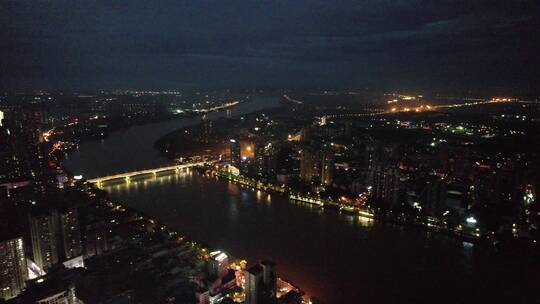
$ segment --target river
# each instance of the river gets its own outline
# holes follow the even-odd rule
[[[365,219],[290,201],[277,193],[271,195],[193,172],[185,172],[180,174],[106,186],[111,197],[160,220],[176,231],[213,248],[222,249],[238,257],[244,257],[251,261],[270,258],[277,262],[279,274],[303,288],[307,293],[329,303],[472,303],[476,302],[517,303],[527,302],[536,292],[539,271],[538,263],[533,254],[523,254],[519,259],[486,248],[417,229],[376,222]],[[153,143],[161,136],[178,128],[195,123],[200,119],[179,119],[139,126],[112,133],[105,140],[83,142],[77,151],[71,153],[64,163],[74,173],[90,177],[103,176],[111,173],[161,165],[167,162],[153,147]],[[228,113],[216,113],[211,116],[238,115],[278,105],[277,99],[255,101],[241,105]],[[537,298],[531,298],[530,303],[537,302]]]

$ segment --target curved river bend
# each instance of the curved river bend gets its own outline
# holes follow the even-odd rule
[[[303,204],[291,202],[285,197],[275,194],[270,195],[192,172],[108,186],[104,188],[113,198],[159,219],[175,230],[211,247],[225,250],[236,256],[244,257],[251,261],[270,258],[277,262],[280,275],[299,285],[310,295],[316,296],[326,303],[445,303],[524,302],[533,295],[532,302],[536,301],[536,283],[530,277],[538,277],[538,263],[528,256],[516,259],[477,246],[419,230],[369,221],[358,217],[343,215],[333,211],[326,211]],[[113,133],[105,140],[85,142],[65,160],[65,165],[76,174],[93,177],[129,170],[158,166],[167,162],[153,147],[154,142],[161,136],[178,128],[197,123],[198,118],[174,120],[134,127]],[[277,99],[265,99],[243,104],[231,111],[230,115],[238,115],[277,105]],[[215,112],[214,118],[226,114]]]

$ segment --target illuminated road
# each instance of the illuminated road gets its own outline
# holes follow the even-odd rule
[[[415,107],[406,107],[400,108],[394,107],[389,110],[369,113],[354,113],[332,114],[326,115],[323,117],[327,119],[330,118],[355,117],[364,117],[382,115],[399,113],[414,112],[426,112],[433,111],[441,109],[445,109],[465,107],[484,105],[488,104],[507,103],[519,103],[524,102],[529,103],[528,101],[510,100],[503,100],[491,99],[493,100],[461,103],[444,105],[423,105]]]

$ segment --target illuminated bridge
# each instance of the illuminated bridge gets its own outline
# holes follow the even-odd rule
[[[120,179],[124,179],[126,181],[130,181],[130,179],[136,176],[149,175],[151,174],[155,176],[159,173],[169,171],[174,171],[178,172],[183,169],[200,166],[203,166],[216,163],[218,161],[207,161],[179,164],[151,169],[147,169],[135,171],[116,174],[108,176],[93,178],[88,180],[89,183],[94,183],[98,185],[104,182],[109,181]]]

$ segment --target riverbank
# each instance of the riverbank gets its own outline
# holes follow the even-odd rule
[[[308,295],[317,297],[327,303],[346,303],[353,298],[364,297],[366,303],[395,302],[403,296],[412,297],[420,303],[436,295],[428,292],[421,295],[413,290],[419,284],[434,291],[441,281],[454,286],[452,290],[466,291],[472,286],[486,285],[486,278],[501,278],[504,272],[513,269],[522,269],[519,263],[529,265],[531,251],[516,251],[517,247],[501,252],[489,246],[482,246],[418,228],[370,219],[302,202],[292,201],[286,196],[276,192],[264,192],[208,174],[204,175],[194,170],[188,172],[123,183],[112,183],[104,187],[114,200],[140,210],[193,240],[202,240],[212,248],[218,248],[249,260],[272,259],[277,263],[279,275],[300,285]],[[439,290],[445,304],[459,302],[449,290]],[[515,290],[520,286],[513,280],[503,279],[510,289]],[[395,287],[395,293],[385,294],[387,283]],[[484,290],[474,300],[485,297],[492,290]],[[508,256],[517,257],[510,259],[516,266],[508,266]],[[412,276],[416,277],[414,281],[406,280]],[[366,287],[361,289],[353,288],[359,285]],[[502,269],[496,265],[507,265]]]
[[[183,270],[197,275],[195,282],[200,285],[198,290],[208,288],[206,295],[197,290],[197,298],[207,296],[215,300],[223,299],[227,297],[237,302],[243,302],[245,298],[243,286],[244,276],[248,265],[255,265],[241,258],[236,258],[228,253],[224,253],[227,258],[227,268],[229,272],[234,274],[230,282],[220,280],[218,285],[206,274],[207,265],[210,261],[213,254],[222,251],[218,249],[212,249],[208,246],[193,240],[168,226],[158,218],[148,216],[143,212],[119,202],[113,202],[109,196],[93,185],[87,185],[89,188],[88,192],[92,198],[98,196],[105,202],[111,213],[120,213],[122,217],[116,217],[111,221],[116,225],[121,225],[122,235],[138,236],[129,238],[127,245],[140,247],[146,251],[153,250],[155,256],[163,256],[162,251],[156,251],[155,247],[166,248],[172,247],[181,252],[187,252],[186,247],[197,251],[198,266],[192,265],[193,269],[189,270]],[[284,298],[297,299],[303,303],[311,303],[308,298],[303,298],[304,293],[298,286],[281,277],[277,277],[277,299]],[[122,251],[126,244],[120,245],[112,245],[112,252]],[[149,247],[143,239],[147,237],[154,240]],[[141,224],[144,228],[142,235],[140,228]],[[113,252],[107,255],[114,255]],[[115,227],[111,232],[119,227]],[[154,233],[157,237],[153,238]]]
[[[76,150],[70,151],[63,162],[64,166],[76,175],[82,175],[88,178],[101,176],[143,168],[158,167],[168,163],[169,159],[165,157],[155,148],[155,144],[161,137],[174,131],[201,123],[200,115],[134,126],[109,133],[107,137],[100,140],[89,140],[81,141]],[[278,105],[279,100],[271,96],[254,96],[247,102],[242,102],[229,109],[205,114],[208,121],[214,121],[223,117],[234,117],[270,108]]]
[[[224,170],[219,170],[211,169],[211,174],[223,179],[248,187],[253,190],[262,191],[268,193],[278,193],[288,198],[288,199],[313,205],[319,208],[334,210],[338,212],[378,221],[396,224],[409,227],[413,227],[436,233],[457,239],[473,243],[480,243],[490,245],[496,245],[490,237],[482,237],[478,229],[469,230],[469,232],[463,232],[463,228],[456,230],[436,225],[427,218],[416,217],[412,219],[407,217],[402,214],[396,216],[388,213],[378,213],[367,207],[362,208],[357,206],[348,205],[332,199],[325,199],[320,197],[298,192],[285,185],[279,185],[260,181],[240,175],[233,174]]]

